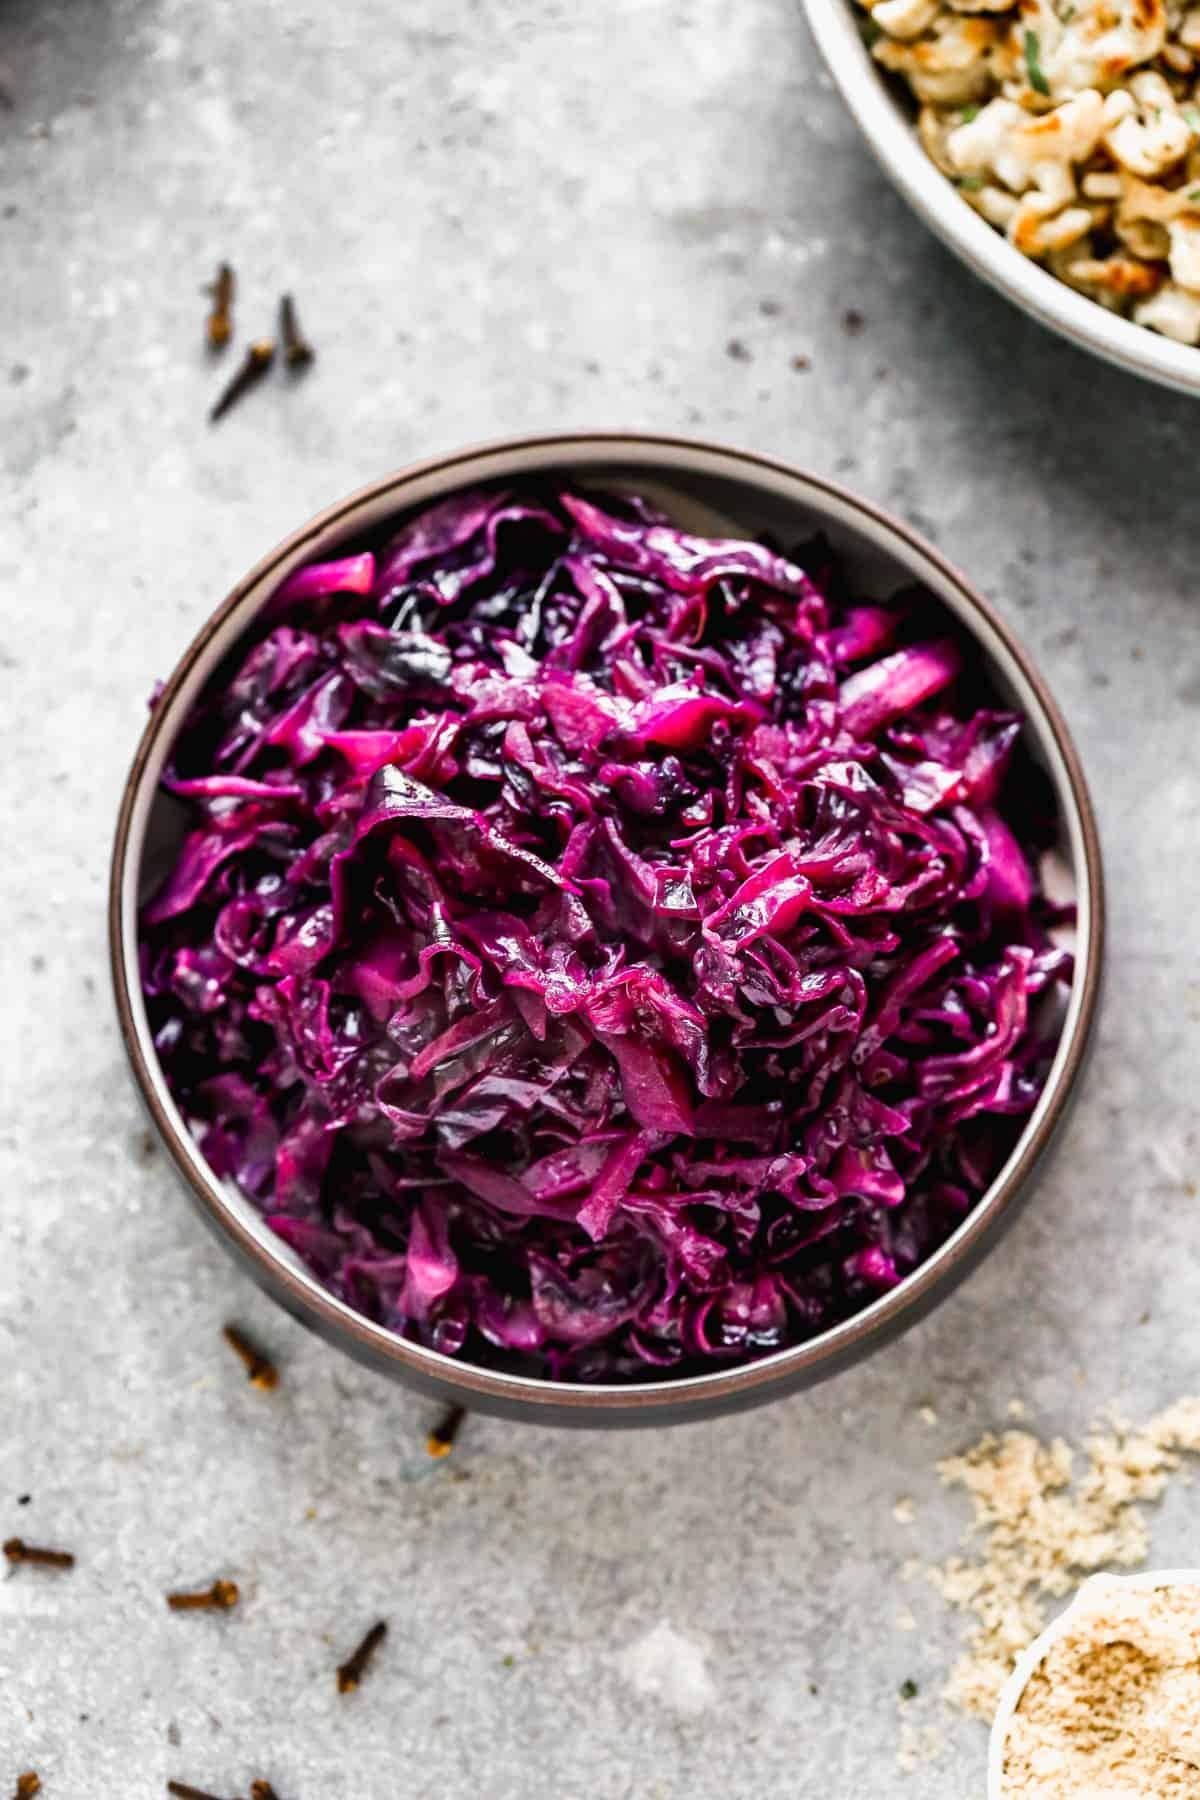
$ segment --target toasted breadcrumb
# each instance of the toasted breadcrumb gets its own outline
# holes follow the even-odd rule
[[[1149,1539],[1141,1505],[1158,1500],[1186,1454],[1200,1454],[1200,1397],[1184,1398],[1137,1429],[1115,1418],[1083,1442],[1082,1461],[1061,1438],[1045,1444],[1026,1431],[988,1434],[966,1452],[938,1464],[941,1481],[968,1493],[974,1515],[966,1552],[927,1572],[947,1604],[974,1617],[966,1652],[950,1675],[946,1697],[968,1712],[989,1719],[1017,1655],[1046,1627],[1048,1602],[1066,1596],[1083,1576],[1105,1569],[1131,1568],[1145,1561]]]
[[[1002,1792],[1013,1800],[1096,1800],[1100,1796],[1137,1796],[1139,1800],[1182,1800],[1200,1793],[1200,1587],[1133,1587],[1101,1575],[1085,1583],[1062,1631],[1027,1685],[1006,1736]]]

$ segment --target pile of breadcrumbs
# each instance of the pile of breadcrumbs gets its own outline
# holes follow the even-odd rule
[[[1082,1468],[1076,1453],[1060,1438],[1046,1445],[1024,1430],[987,1435],[972,1449],[937,1465],[944,1484],[965,1489],[974,1507],[969,1551],[928,1572],[948,1604],[974,1617],[965,1654],[952,1672],[946,1696],[968,1711],[990,1720],[1005,1680],[1018,1656],[1048,1624],[1047,1603],[1069,1595],[1084,1576],[1104,1569],[1129,1568],[1145,1561],[1149,1534],[1139,1504],[1158,1499],[1186,1453],[1200,1454],[1200,1397],[1182,1399],[1138,1428],[1116,1421],[1084,1440]]]

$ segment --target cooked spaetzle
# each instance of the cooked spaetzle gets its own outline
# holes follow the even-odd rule
[[[918,134],[928,154],[973,208],[1022,252],[1095,301],[1181,342],[1200,344],[1200,7],[1187,8],[1171,0],[926,0],[858,0],[870,19],[873,54],[884,68],[904,78],[918,102]]]

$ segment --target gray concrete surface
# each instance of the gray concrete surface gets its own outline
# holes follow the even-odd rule
[[[229,1795],[264,1773],[285,1800],[709,1800],[770,1795],[974,1800],[983,1793],[984,1732],[946,1713],[936,1694],[959,1634],[931,1593],[897,1586],[904,1558],[948,1551],[965,1521],[930,1466],[1024,1400],[1039,1428],[1075,1433],[1117,1396],[1135,1416],[1200,1385],[1194,1119],[1199,1021],[1196,727],[1200,702],[1195,407],[1091,363],[978,287],[913,220],[867,158],[789,0],[411,0],[330,7],[270,0],[7,0],[0,8],[0,457],[0,747],[0,1008],[0,1533],[68,1543],[80,1556],[73,1575],[0,1579],[0,1789],[34,1765],[50,1800],[149,1800],[171,1775]],[[1112,880],[1112,954],[1099,1047],[1058,1165],[1025,1220],[968,1288],[884,1357],[816,1393],[745,1418],[661,1435],[567,1436],[474,1419],[449,1464],[424,1458],[429,1409],[309,1339],[239,1277],[186,1211],[135,1109],[105,990],[103,898],[111,819],[148,690],[232,580],[296,521],[373,474],[431,450],[522,427],[668,426],[766,448],[835,474],[915,521],[968,568],[1043,658],[1078,736],[1099,800]],[[294,287],[321,360],[302,388],[272,385],[214,432],[203,421],[216,381],[199,350],[200,284],[222,254],[238,264],[242,331],[268,326],[278,291]],[[277,1350],[284,1382],[272,1399],[250,1390],[217,1335],[232,1315]],[[246,1604],[230,1619],[168,1617],[163,1590],[219,1573],[241,1581]],[[374,1674],[352,1700],[335,1695],[331,1668],[377,1614],[393,1627]],[[1178,1489],[1155,1527],[1161,1561],[1200,1562],[1198,1501]],[[920,1685],[907,1717],[945,1732],[941,1753],[909,1775],[896,1766],[899,1687]],[[914,1497],[914,1524],[892,1518],[898,1495]]]

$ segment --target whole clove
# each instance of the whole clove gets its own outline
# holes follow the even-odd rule
[[[251,1782],[249,1791],[251,1800],[278,1800],[278,1797],[272,1785],[266,1779],[256,1779]]]
[[[226,1325],[223,1329],[223,1335],[226,1341],[244,1363],[250,1383],[263,1391],[270,1391],[277,1387],[279,1378],[276,1366],[260,1351],[234,1325]]]
[[[214,1581],[210,1588],[197,1592],[170,1592],[166,1597],[168,1607],[176,1611],[197,1610],[229,1610],[236,1606],[240,1597],[238,1586],[232,1581],[220,1579]]]
[[[371,1659],[387,1632],[387,1623],[381,1620],[372,1626],[350,1658],[336,1669],[337,1691],[342,1694],[349,1694],[357,1689]]]
[[[40,1777],[36,1771],[31,1770],[18,1775],[14,1795],[14,1800],[32,1800],[41,1790],[42,1785]]]
[[[273,339],[261,339],[251,344],[241,365],[216,401],[209,414],[210,423],[215,423],[225,415],[247,391],[259,382],[269,370],[274,360],[276,347]]]
[[[212,304],[206,323],[206,335],[209,348],[215,351],[223,349],[228,343],[232,335],[232,307],[235,291],[235,274],[230,264],[223,262],[219,265],[217,276],[206,290],[211,298]]]
[[[170,1780],[166,1784],[168,1793],[176,1797],[176,1800],[221,1800],[219,1797],[186,1783]]]
[[[280,333],[283,345],[285,362],[289,369],[298,372],[312,363],[316,352],[303,336],[299,327],[293,297],[286,293],[280,301]]]
[[[13,1565],[24,1563],[62,1569],[71,1569],[75,1563],[74,1554],[63,1551],[30,1545],[18,1537],[12,1537],[3,1544],[4,1557]]]
[[[428,1455],[435,1458],[443,1458],[450,1453],[466,1414],[466,1409],[460,1406],[453,1406],[448,1410],[440,1421],[429,1434],[426,1446]]]

